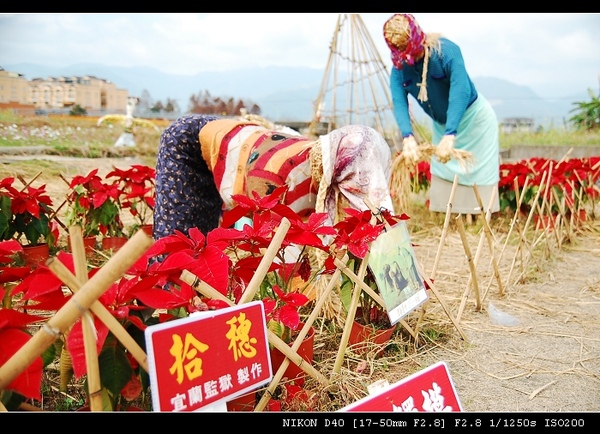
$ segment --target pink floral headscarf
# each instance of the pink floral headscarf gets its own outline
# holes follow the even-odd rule
[[[384,29],[389,21],[397,17],[403,17],[408,22],[410,33],[407,45],[405,49],[401,52],[385,35],[385,29],[384,32],[384,37],[388,46],[391,51],[391,58],[394,66],[399,69],[402,69],[403,63],[405,63],[411,66],[415,64],[416,59],[424,50],[423,45],[426,39],[426,35],[419,26],[414,17],[410,14],[394,14],[384,25]]]

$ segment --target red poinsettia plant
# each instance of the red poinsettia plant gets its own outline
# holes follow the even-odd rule
[[[131,233],[135,233],[142,225],[151,224],[155,202],[155,169],[149,166],[141,165],[133,165],[126,169],[115,168],[105,176],[108,178],[114,178],[122,193],[121,204],[122,210],[128,210],[136,222],[131,229]]]
[[[16,354],[18,350],[28,342],[32,336],[30,328],[47,319],[40,315],[35,315],[28,312],[27,301],[13,297],[14,286],[33,271],[28,267],[15,266],[15,256],[23,250],[21,244],[14,240],[0,241],[0,298],[2,302],[0,306],[0,366],[2,366]],[[41,391],[42,373],[45,363],[43,357],[38,357],[21,372],[4,390],[0,391],[0,401],[6,408],[10,401],[16,406],[26,398],[41,399]]]
[[[237,206],[223,214],[221,228],[215,229],[209,234],[212,240],[221,244],[231,261],[229,288],[230,297],[237,301],[246,289],[255,273],[283,218],[289,221],[290,225],[256,295],[264,304],[269,329],[287,342],[291,342],[295,331],[299,329],[301,322],[300,310],[310,302],[304,291],[313,282],[319,271],[311,268],[311,249],[329,250],[323,240],[323,236],[330,236],[335,234],[334,228],[325,224],[328,216],[324,213],[312,213],[306,220],[282,202],[287,190],[287,186],[276,188],[271,194],[263,197],[234,195]],[[251,223],[243,226],[240,230],[230,227],[244,217],[250,219]]]
[[[552,212],[559,212],[559,201],[563,200],[566,207],[573,212],[590,199],[595,201],[599,196],[597,185],[600,175],[600,157],[589,157],[591,158],[571,159],[557,161],[552,159],[534,158],[513,163],[504,163],[500,165],[499,197],[501,210],[510,209],[517,212],[517,188],[521,197],[519,211],[526,213],[535,205],[534,200],[541,188],[543,189],[538,196],[539,206],[544,200],[553,202]]]
[[[336,234],[332,244],[336,252],[347,252],[349,257],[347,265],[353,273],[358,274],[359,269],[369,250],[371,244],[386,228],[394,225],[400,221],[410,218],[407,214],[395,215],[386,209],[379,210],[380,218],[374,220],[373,213],[369,210],[361,211],[350,208],[344,209],[346,217],[334,226]],[[390,327],[386,309],[381,306],[365,291],[361,291],[359,302],[359,311],[360,315],[358,319],[363,325],[371,324],[377,327]],[[342,274],[341,299],[344,308],[349,309],[354,283],[347,275]],[[363,281],[377,293],[377,285],[369,270]],[[332,270],[335,266],[333,257],[329,257],[325,263],[326,270]]]
[[[71,191],[67,197],[69,203],[66,218],[67,226],[79,225],[82,229],[84,237],[100,235],[107,236],[124,236],[124,225],[121,218],[122,209],[120,184],[115,180],[109,180],[98,175],[98,169],[94,169],[84,176],[76,175],[69,184]]]
[[[418,164],[413,167],[410,172],[411,186],[412,191],[416,193],[423,191],[427,191],[431,185],[431,181],[430,162],[427,160],[420,160]]]
[[[45,242],[50,247],[55,246],[59,235],[59,230],[57,222],[53,220],[54,212],[52,198],[47,194],[45,184],[37,188],[30,185],[18,189],[15,185],[15,177],[8,177],[0,180],[0,240],[6,240],[15,239],[23,245],[29,245],[34,246]]]

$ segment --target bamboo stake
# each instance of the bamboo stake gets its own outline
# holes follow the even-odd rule
[[[453,185],[449,197],[443,228],[435,259],[429,279],[434,282],[437,270],[437,269],[441,256],[442,251],[448,231],[450,221],[452,206],[458,183],[458,175],[454,175]],[[423,305],[415,327],[415,332],[418,336],[420,325],[425,315],[429,299]]]
[[[103,293],[135,263],[153,243],[153,239],[142,231],[138,231],[92,278],[81,287],[80,291],[73,295],[67,303],[51,318],[43,325],[41,329],[4,364],[0,368],[0,391],[7,387],[16,377],[38,357],[76,321]]]
[[[494,276],[498,284],[499,291],[499,295],[502,296],[504,292],[502,282],[496,257],[494,237],[489,224],[491,217],[491,211],[498,189],[495,188],[490,198],[487,210],[483,216],[483,226],[489,249],[490,249],[491,259],[494,271]],[[483,214],[483,203],[477,185],[474,184],[473,187],[475,195],[481,210]],[[487,293],[487,289],[484,293],[482,298],[484,299]]]
[[[44,172],[40,171],[28,182],[20,175],[17,176],[17,177],[21,182],[24,186],[22,190],[20,191],[22,192],[36,180],[36,179]]]
[[[307,320],[305,321],[303,329],[300,331],[290,349],[295,353],[296,353],[310,328],[319,314],[322,308],[327,301],[330,292],[336,287],[336,283],[339,278],[340,274],[336,269],[326,288],[321,295]],[[267,404],[269,399],[273,394],[277,386],[281,380],[290,362],[290,358],[286,357],[273,377],[270,383],[258,404],[255,407],[256,411],[262,411]],[[346,254],[343,259],[344,263],[348,261],[348,257]],[[300,367],[306,364],[302,357]],[[332,383],[328,380],[324,385],[326,386]]]
[[[548,181],[543,187],[542,204],[540,205],[537,201],[533,203],[538,207],[538,212],[539,218],[542,223],[542,227],[546,236],[545,238],[547,250],[549,253],[550,249],[549,240],[548,241],[549,235],[550,225],[545,221],[544,216],[545,210],[547,210],[549,219],[551,218],[552,214],[549,195],[549,192],[552,185],[552,178],[553,164],[551,161],[549,164],[549,168],[546,173],[548,173]],[[537,225],[536,228],[537,231]]]
[[[274,260],[291,225],[290,221],[284,217],[279,226],[256,271],[244,292],[240,298],[237,304],[243,304],[251,301],[254,297],[269,268]]]
[[[557,190],[553,189],[552,191],[553,197],[559,208],[559,213],[561,217],[561,223],[567,222],[566,221],[568,205],[566,204],[566,200],[563,195],[562,201],[558,196]],[[570,217],[569,222],[564,224],[564,228],[566,233],[567,233],[566,238],[571,240],[571,235],[573,228],[573,219],[571,213],[571,219]],[[560,236],[557,236],[557,240],[559,251],[562,247],[563,235],[562,230],[563,224],[560,224]],[[558,227],[555,223],[555,230],[558,230]]]
[[[366,291],[377,303],[385,309],[385,304],[380,296],[364,283],[364,277],[366,274],[370,250],[368,250],[360,265],[357,277],[355,274],[356,280],[352,279],[355,284],[353,291],[350,305],[346,317],[339,349],[334,364],[334,374],[339,373],[349,338],[362,290]],[[337,268],[351,275],[351,271],[347,266],[345,262],[337,264],[337,258],[333,258]],[[371,216],[371,223],[374,223],[375,216]]]
[[[522,231],[518,225],[517,228],[519,232],[520,238],[519,245],[517,251],[513,260],[508,274],[506,279],[507,285],[510,279],[516,260],[518,252],[522,252],[521,247],[524,241],[526,247],[529,249],[529,244],[525,235],[532,219],[535,211],[535,206],[532,206],[529,213]],[[537,192],[535,197],[533,203],[537,203],[542,190],[540,187]],[[546,174],[544,171],[542,178],[540,186],[544,185]],[[524,262],[522,259],[521,265],[522,273],[524,268]],[[533,257],[533,252],[529,250],[531,259]]]
[[[91,304],[90,308],[94,313],[107,327],[111,332],[123,345],[131,354],[145,371],[148,372],[148,368],[147,356],[144,351],[131,336],[122,325],[106,308],[102,303],[96,300]],[[74,292],[80,291],[82,284],[70,271],[63,263],[53,257],[47,265],[52,272],[58,277]]]
[[[94,323],[94,317],[88,310],[82,314],[81,321],[84,343],[88,384],[88,391],[90,399],[90,411],[103,411],[103,403],[101,391],[101,384],[98,361],[97,342]],[[84,283],[88,281],[87,263],[85,249],[83,242],[82,230],[80,226],[73,226],[69,228],[69,233],[74,263],[75,273],[78,280]]]
[[[509,230],[506,237],[498,258],[498,262],[500,262],[505,252],[512,233],[514,229],[518,223],[518,218],[520,213],[521,201],[522,197],[519,190],[518,180],[515,176],[513,182],[515,194],[515,205],[516,203],[515,211],[510,223]],[[524,191],[526,188],[529,180],[526,178],[524,185]],[[520,246],[520,242],[515,255],[515,258],[518,253]],[[491,278],[488,284],[488,289],[491,285]]]
[[[463,246],[470,270],[471,275],[473,284],[472,286],[475,292],[476,296],[476,311],[481,311],[481,302],[477,280],[475,266],[468,243],[461,214],[459,214],[456,218],[458,228],[461,238]],[[469,285],[465,291],[464,290],[463,296],[457,317],[459,322],[471,286]]]

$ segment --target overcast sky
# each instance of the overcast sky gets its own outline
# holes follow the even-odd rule
[[[260,66],[302,66],[325,69],[340,14],[332,13],[209,13],[205,14],[147,13],[106,13],[12,14],[0,13],[0,66],[24,62],[52,66],[65,66],[81,63],[99,63],[111,66],[149,66],[168,73],[190,75],[203,71],[216,71]],[[515,13],[414,13],[416,19],[426,32],[439,32],[460,45],[469,73],[474,77],[495,77],[529,87],[543,98],[558,98],[591,89],[597,94],[600,87],[600,14],[551,13],[547,14]],[[393,13],[362,13],[361,17],[378,53],[389,68],[391,64],[389,53],[382,36],[382,25]]]

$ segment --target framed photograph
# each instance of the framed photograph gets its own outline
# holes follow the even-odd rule
[[[416,264],[417,263],[405,221],[401,221],[388,230],[381,233],[376,240],[371,243],[368,265],[374,277],[381,296],[384,301],[389,318],[392,325],[396,323],[427,300],[428,294],[423,281],[418,271]]]

